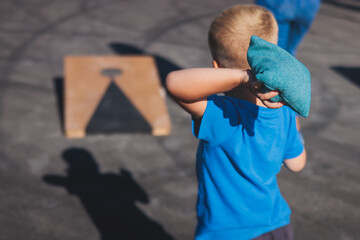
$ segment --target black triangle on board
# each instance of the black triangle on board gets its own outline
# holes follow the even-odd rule
[[[102,133],[125,132],[151,132],[151,127],[149,124],[131,102],[118,87],[118,86],[112,81],[92,117],[86,129],[86,133]]]

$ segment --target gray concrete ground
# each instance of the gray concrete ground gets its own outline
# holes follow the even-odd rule
[[[0,142],[0,239],[101,239],[172,239],[192,239],[196,221],[194,208],[196,200],[196,184],[194,161],[197,141],[191,136],[190,119],[171,99],[167,100],[173,126],[172,134],[167,137],[157,138],[147,134],[132,134],[94,135],[78,140],[66,139],[62,134],[55,80],[63,78],[63,58],[68,55],[115,55],[114,44],[136,47],[148,54],[158,55],[171,69],[210,66],[210,56],[207,49],[206,34],[210,22],[219,11],[234,4],[247,1],[191,1],[159,0],[148,1],[22,0],[1,0],[0,5]],[[360,123],[360,87],[359,79],[360,57],[360,4],[356,1],[324,1],[311,30],[299,48],[298,57],[312,72],[313,101],[310,117],[301,121],[308,151],[308,164],[300,174],[292,174],[284,170],[279,177],[279,183],[283,193],[293,210],[292,220],[297,240],[308,239],[332,239],[351,240],[360,239]],[[70,160],[78,155],[84,161],[77,166]],[[85,181],[84,168],[93,173],[89,182]],[[131,226],[131,217],[136,216],[137,226]],[[106,216],[99,215],[99,210],[107,212]],[[106,189],[108,185],[120,187]]]

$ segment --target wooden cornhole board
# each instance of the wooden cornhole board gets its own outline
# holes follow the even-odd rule
[[[150,56],[67,56],[65,60],[64,114],[65,132],[66,136],[70,138],[83,138],[86,134],[86,128],[88,124],[110,84],[115,84],[138,111],[150,126],[152,134],[156,136],[169,135],[171,128],[171,124],[165,101],[165,92],[161,85],[154,58]],[[111,78],[102,74],[103,69],[117,69],[121,71],[121,74]]]

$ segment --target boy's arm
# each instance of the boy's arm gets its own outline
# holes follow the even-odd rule
[[[207,97],[217,93],[229,91],[230,90],[241,85],[251,88],[257,97],[261,99],[266,106],[272,108],[277,108],[282,106],[282,103],[273,103],[267,100],[279,94],[275,90],[267,93],[259,93],[256,91],[259,87],[254,78],[250,70],[227,69],[223,68],[196,68],[194,69],[188,69],[171,72],[167,77],[166,82],[167,89],[181,106],[195,118],[201,118],[205,111],[207,104]]]
[[[293,172],[298,172],[302,170],[305,166],[306,162],[306,152],[305,147],[303,151],[298,157],[297,157],[290,159],[286,159],[285,158],[284,163],[287,168],[288,169]]]

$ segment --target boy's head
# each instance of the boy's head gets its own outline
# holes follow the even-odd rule
[[[249,45],[251,36],[255,35],[277,45],[278,35],[278,26],[274,17],[269,11],[262,7],[250,4],[248,5],[237,5],[223,11],[212,23],[209,30],[208,39],[211,53],[216,63],[222,67],[244,69],[251,69],[247,61],[247,52]]]

